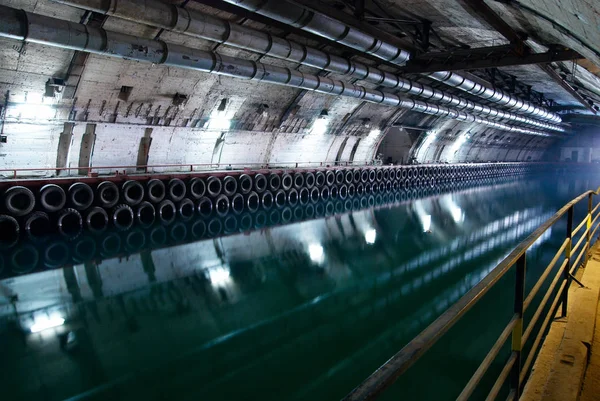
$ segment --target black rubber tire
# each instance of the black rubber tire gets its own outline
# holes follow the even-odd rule
[[[345,172],[342,170],[338,170],[336,171],[335,172],[335,183],[338,185],[340,185],[344,183],[345,179]]]
[[[293,187],[297,189],[301,188],[304,186],[305,182],[305,178],[302,172],[295,172],[293,176]]]
[[[33,192],[28,188],[21,186],[13,186],[6,191],[3,196],[3,204],[5,209],[11,216],[18,217],[24,216],[32,212],[36,204]]]
[[[238,187],[238,183],[236,179],[234,177],[230,176],[226,176],[223,180],[223,194],[224,194],[229,197],[233,196],[237,191]]]
[[[306,188],[310,189],[315,186],[316,181],[315,176],[312,172],[307,172],[304,177],[305,185]]]
[[[68,190],[69,196],[69,202],[75,210],[82,211],[88,209],[92,205],[94,201],[94,193],[90,186],[85,183],[78,182],[71,185]]]
[[[164,199],[166,195],[166,190],[165,185],[162,180],[156,179],[152,179],[147,182],[146,187],[146,197],[148,201],[155,204],[160,202]]]
[[[325,187],[321,189],[320,198],[324,201],[328,200],[330,197],[330,193],[331,195],[330,189],[327,187]]]
[[[131,206],[137,205],[143,201],[145,192],[144,193],[144,188],[140,182],[132,180],[129,180],[124,183],[122,187],[122,198],[124,202]]]
[[[275,173],[271,173],[269,176],[268,181],[269,190],[273,192],[275,192],[279,190],[281,186],[281,176]]]
[[[176,203],[180,201],[185,198],[187,192],[187,188],[185,184],[182,180],[177,178],[172,178],[169,182],[167,186],[167,195],[169,199]]]
[[[125,204],[120,204],[114,208],[111,213],[110,219],[112,223],[118,230],[123,231],[130,229],[133,225],[135,220],[134,212],[130,206]]]
[[[40,204],[45,211],[50,212],[56,212],[60,210],[65,207],[66,201],[66,195],[64,190],[60,186],[53,184],[48,184],[41,187],[39,192]]]
[[[239,192],[244,195],[248,194],[253,188],[254,184],[252,179],[249,175],[245,174],[241,174],[238,178],[238,184]]]
[[[45,239],[47,239],[52,230],[51,227],[51,222],[49,217],[47,213],[39,211],[37,211],[28,216],[24,224],[25,230],[28,235],[32,240],[39,241]]]
[[[248,194],[245,196],[247,210],[251,212],[256,212],[258,209],[260,205],[260,196],[255,192],[253,191]]]
[[[259,194],[263,193],[267,188],[269,184],[267,179],[265,175],[259,173],[254,176],[253,182],[254,180],[254,190]]]
[[[365,169],[363,169],[362,171],[361,169],[361,174],[360,179],[362,183],[365,183],[369,181],[369,170]]]
[[[345,185],[340,185],[338,188],[338,195],[340,199],[346,199],[346,198],[348,195],[348,187]]]
[[[202,197],[198,200],[197,204],[196,209],[197,210],[199,215],[203,217],[208,217],[212,214],[214,206],[212,201],[210,198],[206,197]]]
[[[350,197],[354,197],[356,193],[356,189],[354,185],[355,184],[351,184],[347,186],[348,190],[348,196]]]
[[[220,195],[223,187],[221,180],[218,177],[212,176],[210,177],[209,177],[206,183],[206,189],[208,193],[208,195],[214,198]]]
[[[323,187],[320,191],[318,187],[314,187],[314,188],[310,190],[310,201],[314,203],[315,202],[317,202],[320,198],[320,193],[323,189],[328,187]]]
[[[274,202],[275,206],[280,207],[286,206],[285,205],[287,201],[287,194],[284,189],[279,189],[274,195]]]
[[[175,205],[171,200],[164,199],[161,203],[157,205],[156,210],[157,217],[161,223],[161,224],[165,225],[169,225],[175,220],[177,212]]]
[[[202,178],[198,177],[193,177],[189,182],[189,191],[188,191],[190,195],[193,199],[197,200],[205,196],[207,190],[205,181]]]
[[[106,209],[112,208],[118,203],[120,199],[120,195],[119,190],[116,184],[110,181],[104,181],[97,186],[96,191],[96,201],[98,205]]]
[[[67,208],[62,210],[59,214],[57,220],[58,230],[61,235],[72,238],[76,237],[81,232],[83,223],[82,218],[80,214],[77,210],[71,208]]]
[[[301,188],[298,192],[299,203],[302,205],[306,205],[310,200],[310,194],[309,190],[305,187],[303,188]]]
[[[360,182],[361,178],[361,170],[359,169],[355,169],[353,172],[353,183],[357,184],[356,183]]]
[[[194,203],[191,199],[187,198],[186,198],[179,202],[177,206],[177,210],[179,215],[183,220],[187,221],[193,218],[196,209]]]
[[[287,200],[289,205],[292,206],[296,206],[298,202],[299,198],[298,192],[294,187],[287,192]]]
[[[332,186],[329,188],[330,192],[330,198],[332,199],[336,199],[339,195],[339,188],[336,186]]]
[[[244,210],[246,205],[245,200],[243,195],[239,193],[237,193],[231,197],[229,202],[231,210],[236,214],[241,214]]]
[[[93,207],[87,211],[85,219],[85,225],[88,231],[95,233],[100,233],[106,230],[107,226],[108,228],[109,220],[108,213],[101,207]]]
[[[140,226],[145,227],[149,227],[155,222],[156,218],[156,212],[155,207],[151,202],[144,201],[137,206],[135,210],[135,217],[136,221]]]
[[[327,186],[331,186],[335,184],[335,174],[332,170],[328,170],[325,175],[325,182]]]
[[[286,191],[292,188],[293,184],[293,179],[291,175],[287,173],[283,173],[281,177],[281,188],[285,191]]]
[[[0,215],[0,248],[3,249],[11,248],[13,246],[19,241],[20,235],[20,227],[18,221],[14,217],[7,215]]]
[[[225,216],[228,212],[230,208],[230,203],[228,197],[223,194],[218,197],[215,200],[214,204],[214,208],[216,212],[219,216]]]
[[[375,169],[369,169],[368,172],[368,181],[370,182],[374,182],[376,179],[377,174]]]
[[[70,258],[70,247],[64,241],[60,240],[56,240],[48,244],[44,249],[44,253],[43,258],[45,267],[53,269],[63,267],[69,262]]]
[[[318,171],[315,175],[315,186],[320,187],[324,186],[326,182],[325,172],[324,174],[322,171]]]
[[[344,174],[344,179],[345,183],[349,185],[350,184],[352,183],[354,178],[354,174],[352,170],[346,170]]]
[[[274,202],[274,197],[272,192],[268,190],[261,195],[261,206],[266,210],[268,210],[273,206]]]

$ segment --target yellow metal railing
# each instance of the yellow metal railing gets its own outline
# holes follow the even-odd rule
[[[509,271],[514,267],[516,275],[514,297],[514,313],[493,345],[458,397],[456,401],[467,401],[470,397],[510,336],[512,341],[511,350],[503,367],[487,396],[486,401],[495,400],[508,379],[510,388],[507,400],[518,400],[544,334],[552,317],[556,315],[559,306],[561,306],[561,316],[567,316],[568,290],[572,280],[582,285],[574,276],[575,271],[581,262],[585,265],[588,260],[590,246],[600,224],[597,224],[600,203],[593,207],[593,197],[600,193],[599,189],[585,192],[567,204],[523,241],[482,280],[395,355],[344,398],[346,400],[371,400],[376,398],[407,370],[426,352],[458,321]],[[535,284],[525,297],[526,260],[527,251],[549,228],[554,226],[565,214],[567,215],[566,238]],[[534,298],[559,262],[561,263],[536,310],[526,326],[524,322],[524,313],[531,305]],[[523,349],[531,338],[535,327],[557,286],[559,287],[546,313],[524,363],[521,360]],[[574,206],[587,198],[587,213],[583,220],[573,229]],[[573,238],[585,227],[580,239],[573,246]]]

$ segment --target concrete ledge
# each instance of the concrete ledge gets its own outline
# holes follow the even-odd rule
[[[558,319],[553,322],[539,354],[534,364],[532,372],[524,390],[521,400],[530,401],[575,401],[579,398],[590,355],[590,348],[593,341],[600,287],[600,247],[596,246],[593,250],[593,257],[584,270],[581,280],[586,287],[582,288],[576,283],[572,283],[569,292],[567,317]]]

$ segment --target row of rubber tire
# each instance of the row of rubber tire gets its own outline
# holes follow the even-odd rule
[[[149,226],[157,220],[168,224],[178,216],[189,220],[195,215],[206,217],[216,214],[223,216],[231,211],[238,214],[244,211],[254,212],[260,208],[292,206],[336,198],[344,199],[358,195],[402,189],[430,187],[458,181],[451,177],[455,171],[460,174],[458,182],[463,182],[486,178],[521,175],[527,171],[524,167],[507,166],[503,169],[494,168],[487,171],[482,167],[463,170],[456,165],[456,169],[428,168],[423,167],[344,169],[310,172],[231,175],[223,177],[211,176],[207,178],[195,177],[185,181],[175,178],[165,182],[156,178],[145,181],[130,180],[118,185],[111,181],[103,181],[94,188],[84,182],[77,182],[69,186],[67,190],[56,184],[43,185],[36,193],[25,186],[13,186],[3,194],[2,203],[6,214],[0,215],[0,241],[12,240],[21,230],[31,236],[42,236],[56,231],[67,236],[77,233],[83,227],[93,231],[101,231],[111,225],[124,230],[137,223],[143,227]],[[412,174],[418,177],[403,179],[397,177]]]
[[[88,233],[74,237],[61,238],[49,237],[20,241],[18,245],[0,254],[0,273],[5,266],[14,274],[26,274],[38,268],[57,268],[67,265],[84,263],[91,260],[98,260],[136,253],[146,249],[153,249],[206,239],[278,225],[318,218],[375,207],[392,207],[396,204],[409,200],[472,186],[464,182],[457,185],[445,185],[434,189],[429,188],[364,195],[345,199],[329,200],[325,202],[299,204],[295,207],[273,208],[269,210],[259,210],[253,213],[229,214],[225,216],[216,216],[206,219],[197,219],[187,220],[179,218],[167,224],[155,224],[147,228],[134,227],[128,230],[109,230],[103,233]],[[490,180],[478,180],[477,185],[488,185]]]

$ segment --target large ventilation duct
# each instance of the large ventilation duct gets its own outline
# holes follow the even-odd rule
[[[461,121],[479,123],[501,130],[533,135],[550,136],[544,132],[511,126],[445,107],[409,99],[404,99],[396,95],[314,75],[307,74],[286,68],[220,55],[214,52],[194,49],[157,40],[150,40],[104,30],[83,25],[0,6],[0,36],[20,40],[109,56],[172,66],[240,78],[268,82],[328,94],[356,98],[369,102],[455,119]]]
[[[404,52],[397,47],[391,44],[380,41],[372,36],[334,19],[306,9],[301,6],[282,0],[223,0],[256,13],[340,43],[358,50],[362,50],[366,44],[380,43],[379,48],[387,50],[381,54],[370,51],[364,51],[377,57],[402,66],[408,58],[408,56],[400,61],[390,59],[388,55]],[[440,72],[428,75],[435,79],[446,78],[449,85],[459,82],[464,82],[454,87],[490,101],[507,107],[519,113],[527,114],[555,122],[562,121],[559,116],[533,104],[519,99],[505,92],[485,87],[481,88],[471,86],[475,83],[457,74],[446,72]],[[352,40],[343,42],[335,39],[340,37],[345,39],[349,37],[349,33],[352,33]]]
[[[297,43],[192,10],[188,10],[156,0],[112,0],[110,3],[102,0],[53,0],[57,2],[108,15],[169,30],[270,56],[322,69],[339,74],[346,74],[354,78],[397,90],[404,93],[458,108],[459,110],[490,118],[516,122],[554,131],[565,132],[562,127],[476,103],[471,101],[376,68]]]

